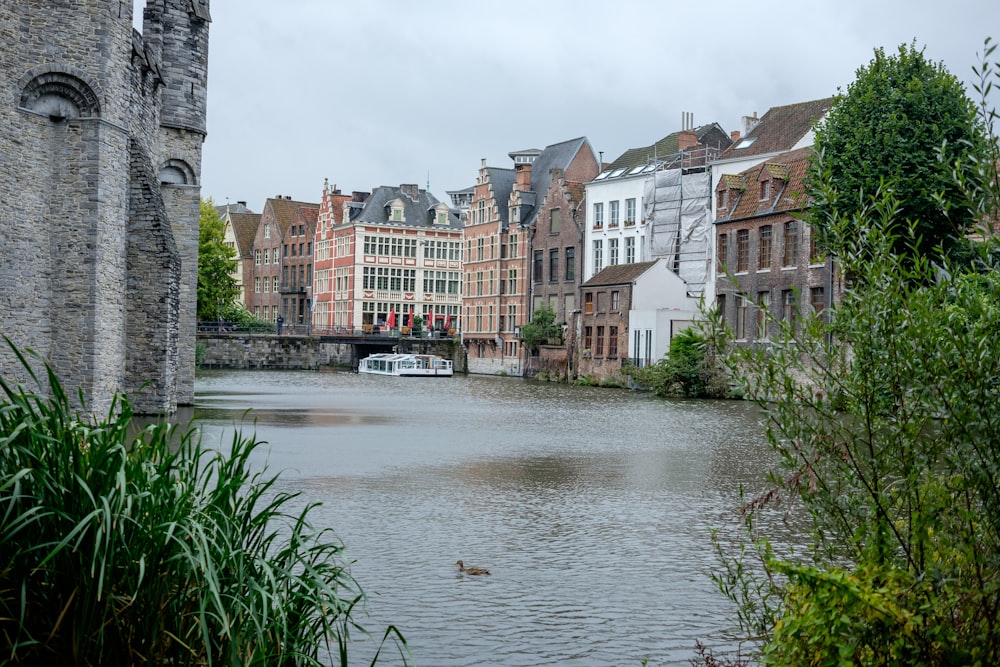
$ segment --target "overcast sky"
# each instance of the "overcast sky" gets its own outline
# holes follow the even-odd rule
[[[487,2],[460,0],[213,0],[209,58],[208,131],[202,171],[202,194],[220,204],[242,200],[259,213],[266,198],[280,194],[318,203],[325,178],[345,192],[415,182],[449,203],[446,192],[474,185],[482,157],[492,166],[510,167],[509,151],[544,146],[585,135],[608,162],[630,148],[648,145],[681,128],[682,112],[693,113],[695,125],[718,122],[727,132],[740,129],[741,116],[765,113],[770,107],[822,98],[847,87],[878,46],[890,51],[915,40],[931,61],[942,61],[952,73],[969,84],[986,36],[1000,40],[999,0],[772,0],[765,2],[642,0],[534,0],[530,2]]]

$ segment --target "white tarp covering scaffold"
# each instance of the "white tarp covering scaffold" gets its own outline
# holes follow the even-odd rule
[[[654,177],[646,182],[643,201],[644,205],[644,219],[651,221],[649,236],[651,259],[666,258],[670,268],[677,264],[679,277],[687,283],[689,293],[701,295],[705,287],[710,259],[711,219],[711,175],[707,172],[683,174],[681,169],[669,169],[654,173]]]

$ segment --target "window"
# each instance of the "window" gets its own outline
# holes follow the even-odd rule
[[[596,274],[601,271],[603,264],[603,242],[600,240],[593,240],[593,265],[594,269],[592,273]]]
[[[476,296],[483,296],[483,283],[484,273],[480,270],[476,275],[476,291],[477,289]]]
[[[583,347],[586,352],[590,352],[592,350],[593,334],[593,327],[587,325],[584,329],[584,343]]]
[[[594,356],[599,357],[604,357],[604,338],[605,326],[596,326],[596,338],[595,343]]]
[[[635,237],[627,237],[625,240],[625,263],[628,264],[635,263],[636,259],[635,252]]]
[[[559,267],[559,249],[551,249],[549,252],[549,278],[550,282],[554,282],[558,281]]]
[[[723,209],[727,208],[728,204],[728,189],[720,189],[717,193],[717,209]]]
[[[270,239],[271,235],[271,231],[270,224],[265,222],[264,227],[264,238],[266,239]]]
[[[760,270],[769,269],[771,265],[772,226],[768,225],[760,228],[759,233],[759,241],[758,264]]]
[[[619,239],[615,238],[613,239],[609,239],[609,266],[613,265],[617,265],[619,262]]]
[[[534,282],[541,282],[543,279],[543,250],[535,250],[533,254],[533,278]]]
[[[618,326],[609,326],[608,343],[608,357],[614,359],[618,357]]]
[[[597,292],[595,297],[596,301],[596,312],[604,312],[603,301],[604,292]]]
[[[261,293],[261,278],[262,277],[258,276],[254,278],[254,292],[257,293]]]
[[[517,270],[512,268],[508,272],[508,294],[517,294]]]
[[[584,296],[584,314],[592,314],[594,311],[593,305],[594,307],[593,300],[594,296],[592,292],[587,292]]]
[[[726,271],[727,257],[728,234],[720,234],[718,238],[717,259],[717,268],[720,273]]]
[[[770,307],[770,291],[763,291],[758,293],[756,312],[756,326],[755,339],[762,340],[767,338],[767,320]]]
[[[630,226],[635,224],[636,220],[636,198],[627,198],[626,203],[625,224]]]
[[[824,287],[812,287],[810,290],[810,303],[815,313],[822,313],[826,303]]]
[[[570,281],[575,281],[575,247],[569,247],[565,249],[565,280]]]
[[[770,180],[762,180],[759,184],[759,197],[760,201],[766,201],[770,199]]]
[[[552,209],[550,212],[550,227],[549,234],[558,234],[560,230],[560,209]]]
[[[604,203],[595,203],[593,206],[593,228],[602,228],[604,223]]]
[[[255,265],[260,265],[261,263],[262,252],[260,249],[256,249],[254,252],[255,261]]]
[[[263,292],[266,293],[270,293],[270,289],[271,283],[270,279],[268,277],[264,277],[263,280]]]
[[[476,257],[476,261],[484,261],[485,240],[484,238],[477,238]]]
[[[797,309],[795,299],[795,291],[790,289],[782,291],[782,303],[783,309],[782,313],[784,321],[788,323],[789,327],[794,329]]]
[[[736,264],[736,273],[748,271],[749,253],[749,229],[737,230],[736,241],[736,249],[737,253]]]
[[[618,312],[620,309],[620,292],[617,290],[613,290],[611,293],[611,312]]]
[[[477,222],[481,224],[486,221],[486,207],[485,200],[480,200],[478,203],[478,218]]]
[[[821,264],[823,261],[823,254],[817,243],[817,237],[814,231],[810,230],[810,255],[809,253],[810,260],[810,264]]]
[[[609,227],[619,227],[619,206],[620,202],[618,200],[610,201],[609,222]]]
[[[734,330],[734,334],[737,339],[746,339],[747,335],[747,316],[749,300],[743,295],[737,295],[737,301],[736,320]]]
[[[785,223],[784,230],[784,260],[783,265],[788,267],[797,265],[798,226],[797,221],[790,221]]]

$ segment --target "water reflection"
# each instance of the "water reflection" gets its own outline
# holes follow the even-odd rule
[[[209,372],[198,376],[195,412],[207,438],[224,438],[235,422],[269,443],[262,453],[273,470],[283,470],[282,484],[324,504],[315,518],[345,541],[355,575],[371,595],[368,625],[376,629],[392,622],[403,630],[420,665],[641,665],[687,665],[696,639],[718,644],[731,612],[707,576],[713,560],[709,531],[731,517],[740,485],[760,486],[769,458],[755,408],[740,402],[665,401],[628,392],[473,376],[444,379],[394,378],[338,373],[243,372]],[[491,568],[491,577],[459,577],[454,561],[458,559]],[[354,660],[369,661],[375,643],[365,641],[354,647]]]

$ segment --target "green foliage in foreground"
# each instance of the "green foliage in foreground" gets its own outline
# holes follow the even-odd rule
[[[738,350],[729,358],[733,372],[766,415],[767,437],[780,462],[767,490],[745,504],[742,536],[716,533],[720,564],[715,579],[723,593],[735,602],[742,637],[764,664],[784,666],[897,665],[1000,665],[1000,335],[1000,266],[996,262],[1000,245],[987,225],[978,230],[982,243],[964,240],[963,255],[975,261],[949,264],[944,246],[931,253],[921,243],[921,225],[907,217],[894,193],[885,189],[852,214],[828,210],[824,228],[838,241],[841,275],[851,276],[840,304],[771,340],[771,345]],[[955,171],[969,200],[977,202],[980,221],[996,220],[1000,191],[995,162],[986,178],[962,182],[961,169]],[[788,529],[775,528],[770,510],[779,498],[807,544],[798,553],[781,546]],[[991,111],[983,119],[990,128],[997,114]]]
[[[94,421],[75,415],[57,378],[48,371],[52,396],[38,395],[0,379],[0,491],[0,663],[9,664],[82,665],[281,665],[346,664],[350,630],[364,632],[351,617],[365,596],[346,568],[340,545],[328,530],[317,530],[308,521],[315,504],[301,505],[296,495],[277,491],[274,478],[251,470],[250,457],[259,443],[235,433],[228,457],[202,447],[196,431],[163,424],[137,428],[127,402],[119,401],[104,420]],[[391,627],[385,634],[401,639]]]
[[[699,398],[727,398],[730,393],[726,374],[718,363],[712,347],[706,345],[706,337],[696,328],[688,328],[676,334],[671,340],[668,355],[654,364],[642,368],[630,367],[623,370],[638,384],[660,396],[669,396]]]

